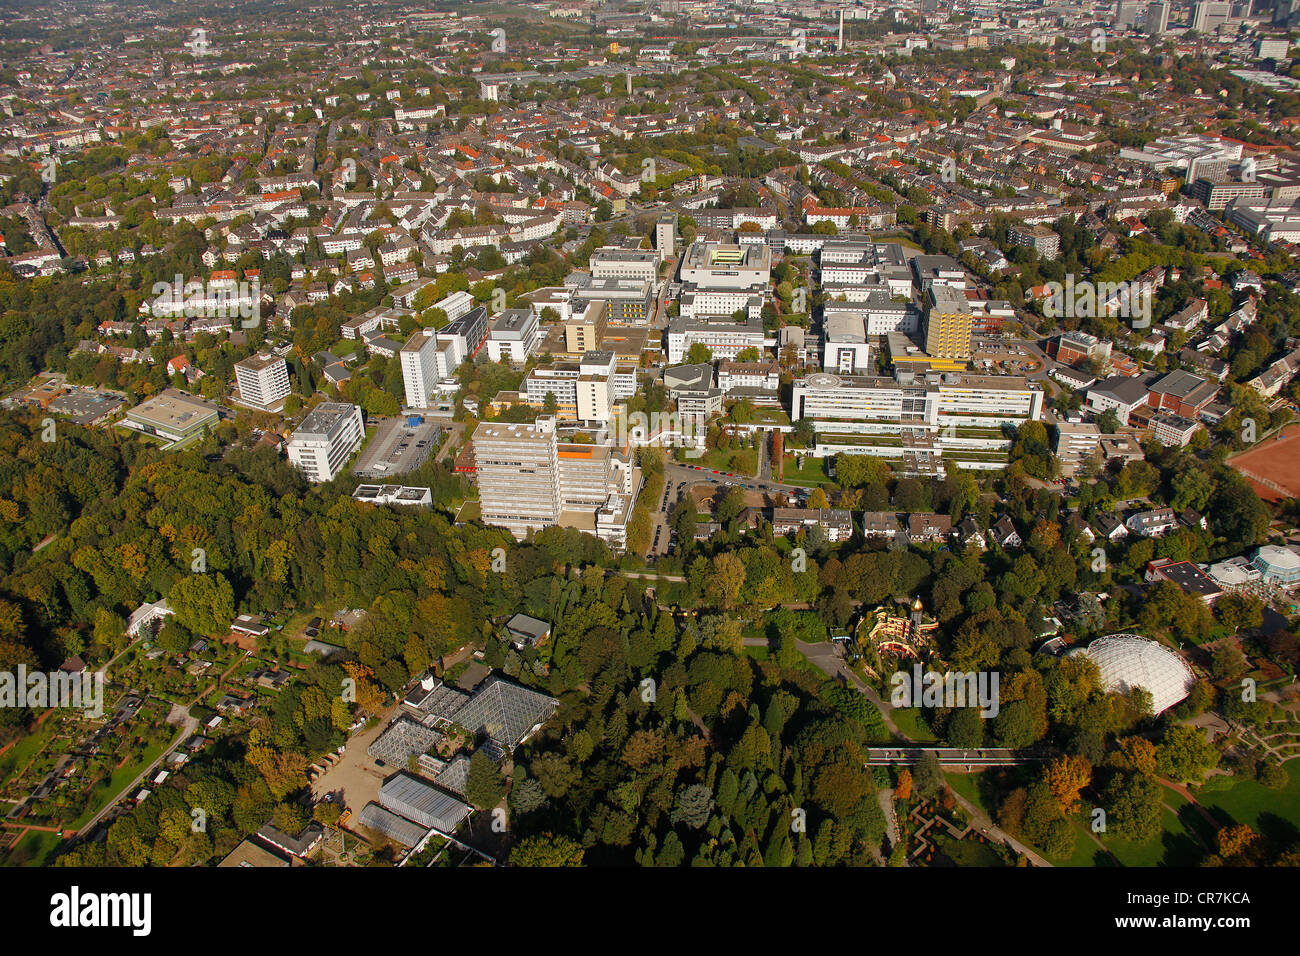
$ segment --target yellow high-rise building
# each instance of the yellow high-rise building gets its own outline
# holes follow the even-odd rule
[[[936,283],[930,287],[927,295],[925,313],[925,350],[932,357],[942,359],[970,360],[971,346],[973,322],[969,305],[960,291],[952,287]]]

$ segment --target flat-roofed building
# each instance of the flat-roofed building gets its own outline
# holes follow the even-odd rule
[[[584,354],[579,366],[579,376],[575,383],[576,415],[578,420],[586,422],[607,422],[612,416],[615,396],[613,379],[615,366],[613,353],[606,351],[593,351]]]
[[[892,378],[817,373],[793,382],[791,419],[812,418],[818,438],[813,455],[867,454],[894,460],[896,469],[927,475],[939,474],[942,459],[956,460],[963,468],[989,470],[1005,468],[1010,442],[1002,429],[1041,418],[1044,397],[1040,387],[1019,376],[984,376],[954,373],[933,374],[904,383]]]
[[[560,493],[556,427],[554,417],[540,415],[534,424],[479,423],[474,432],[473,440],[482,519],[484,523],[504,527],[518,538],[558,523],[562,505]]]
[[[440,309],[446,314],[448,321],[452,322],[467,314],[475,308],[476,303],[474,297],[467,291],[455,291],[433,304],[433,308]]]
[[[449,341],[454,343],[460,357],[456,362],[457,366],[464,358],[476,356],[488,337],[489,327],[487,310],[483,307],[477,307],[454,320],[437,332],[439,341]]]
[[[1230,179],[1226,177],[1210,177],[1202,176],[1193,182],[1189,190],[1191,197],[1200,201],[1210,210],[1223,210],[1231,203],[1241,200],[1253,202],[1264,199],[1269,188],[1264,184],[1256,181]]]
[[[866,337],[883,336],[896,331],[911,334],[916,333],[920,327],[921,313],[909,303],[895,301],[888,293],[882,290],[870,291],[862,301],[827,302],[823,311],[825,327],[829,330],[833,325],[846,318],[853,320],[857,324],[849,327],[856,330],[859,324]]]
[[[580,274],[581,278],[572,286],[575,304],[584,306],[588,304],[600,303],[605,306],[607,322],[617,325],[644,325],[653,312],[655,284],[653,280],[633,277],[621,278],[594,278]]]
[[[430,329],[417,329],[402,347],[398,354],[403,374],[406,406],[410,408],[421,409],[429,407],[436,383],[440,380],[438,357],[438,344],[436,336]]]
[[[1024,225],[1017,225],[1009,227],[1008,236],[1011,241],[1018,245],[1030,248],[1048,260],[1054,260],[1060,257],[1060,236],[1042,224]]]
[[[966,289],[966,273],[961,264],[948,255],[915,255],[911,261],[916,286],[923,291],[935,285],[946,285],[961,290]]]
[[[931,357],[965,360],[970,358],[973,319],[969,305],[964,295],[955,288],[937,283],[931,286],[927,294],[925,314],[925,350]]]
[[[823,319],[824,331],[823,370],[843,375],[868,374],[873,371],[864,317],[859,312],[840,309],[833,309],[828,306]]]
[[[237,362],[234,367],[240,402],[266,410],[278,405],[291,393],[287,364],[283,357],[266,354],[257,354]]]
[[[708,348],[714,359],[735,359],[742,350],[753,348],[760,351],[766,346],[766,337],[761,317],[752,316],[740,321],[732,319],[678,318],[671,323],[667,331],[668,364],[681,364],[692,344],[701,344]]]
[[[1095,454],[1100,455],[1100,442],[1101,434],[1099,426],[1094,423],[1077,423],[1061,422],[1056,425],[1057,432],[1055,452],[1061,463],[1062,475],[1066,477],[1072,477],[1082,463]]]
[[[655,241],[656,251],[660,260],[667,260],[675,255],[675,239],[677,223],[676,213],[661,213],[656,222],[655,233]]]
[[[767,244],[740,245],[697,241],[689,247],[682,262],[680,277],[682,282],[692,284],[703,290],[731,290],[750,289],[757,285],[765,288],[770,278],[771,254]]]
[[[608,303],[601,301],[592,301],[582,311],[564,323],[565,341],[565,348],[568,353],[578,354],[598,349],[608,321]]]
[[[1223,591],[1213,578],[1195,564],[1188,561],[1175,561],[1166,557],[1149,562],[1144,576],[1147,583],[1157,583],[1161,581],[1171,581],[1186,593],[1199,598],[1207,604],[1211,605],[1222,595]]]
[[[558,440],[555,418],[541,415],[533,424],[480,423],[472,436],[483,523],[504,527],[518,538],[557,524],[595,534],[618,550],[626,547],[626,528],[642,480],[631,458],[606,444],[563,443]]]
[[[1167,412],[1160,412],[1153,416],[1150,423],[1151,432],[1158,442],[1167,447],[1185,447],[1201,426],[1197,421]]]
[[[206,400],[174,388],[169,388],[127,412],[121,424],[131,429],[163,440],[166,448],[196,439],[207,429],[215,426],[219,420],[218,406]]]
[[[521,365],[536,351],[540,340],[537,319],[529,309],[521,308],[506,309],[491,321],[487,345],[489,357],[494,363],[504,360]]]
[[[402,366],[407,407],[421,409],[432,408],[432,396],[439,392],[439,383],[452,379],[461,363],[474,354],[488,333],[485,309],[478,307],[437,332],[431,328],[417,329],[397,353]]]
[[[654,250],[631,250],[614,247],[602,247],[592,253],[589,260],[590,273],[593,279],[632,279],[653,281],[658,278],[660,258]]]
[[[695,365],[682,365],[665,369],[662,376],[663,385],[677,404],[678,413],[683,416],[689,416],[706,420],[723,411],[723,390],[713,385],[713,365],[706,363]]]
[[[325,402],[312,409],[290,438],[287,449],[289,459],[311,482],[330,482],[339,474],[349,458],[364,442],[364,425],[360,407],[351,403]]]

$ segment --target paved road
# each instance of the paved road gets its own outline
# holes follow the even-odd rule
[[[759,433],[758,448],[758,460],[757,477],[761,480],[770,481],[772,476],[772,464],[770,452],[771,432],[762,429]]]
[[[646,573],[626,571],[615,569],[611,569],[608,573],[628,578],[645,579],[653,581],[664,581],[676,583],[685,583],[686,579],[684,576],[650,573]]]
[[[198,720],[187,715],[183,723],[181,732],[173,742],[151,763],[147,766],[121,791],[102,808],[77,832],[76,836],[80,838],[91,832],[100,821],[119,804],[126,794],[134,791],[145,777],[149,775],[184,741],[199,727]]]
[[[877,795],[886,823],[886,833],[891,849],[899,844],[899,833],[897,825],[897,816],[894,803],[894,789],[880,789]]]
[[[765,492],[786,494],[807,493],[810,489],[801,486],[776,482],[771,480],[742,475],[714,474],[713,469],[707,469],[702,466],[695,468],[690,466],[669,462],[665,468],[666,480],[675,484],[680,481],[706,482],[722,485],[737,485]]]
[[[436,456],[434,461],[440,461],[453,456],[453,449],[457,448],[465,426],[463,422],[454,422],[447,426],[447,433],[443,445]]]

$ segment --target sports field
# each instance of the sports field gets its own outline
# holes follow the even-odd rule
[[[1254,447],[1228,460],[1229,464],[1250,481],[1261,498],[1267,501],[1276,501],[1282,498],[1300,496],[1300,425],[1282,430],[1278,435],[1269,437]]]

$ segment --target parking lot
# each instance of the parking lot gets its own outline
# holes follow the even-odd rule
[[[1041,370],[1042,362],[1028,350],[1016,345],[995,345],[990,343],[976,350],[972,355],[972,362],[977,371],[992,374],[998,373],[1015,375],[1030,374]]]

